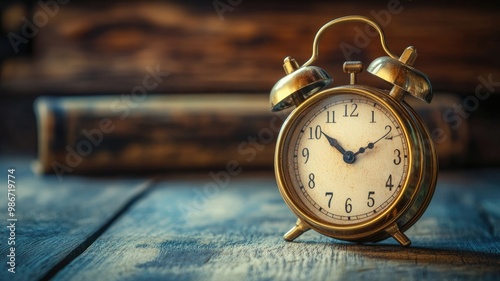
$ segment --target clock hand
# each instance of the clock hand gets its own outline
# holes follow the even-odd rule
[[[322,132],[323,134],[327,139],[330,145],[335,148],[343,155],[346,153],[345,149],[341,147],[337,140],[329,136],[323,132]]]
[[[351,151],[347,151],[339,144],[337,140],[329,136],[323,132],[322,131],[323,134],[327,139],[330,145],[335,148],[343,155],[343,159],[345,163],[351,164],[355,162],[356,158],[355,159],[355,154]]]
[[[387,130],[388,128],[388,131],[381,137],[374,142],[370,142],[366,147],[360,147],[358,151],[355,154],[354,152],[354,157],[365,152],[367,148],[368,149],[373,149],[375,144],[384,138],[392,131],[392,127],[389,125],[388,125],[384,128]]]

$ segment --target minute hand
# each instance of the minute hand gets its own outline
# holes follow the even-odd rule
[[[360,147],[358,151],[355,154],[354,152],[354,156],[364,153],[366,150],[367,149],[373,149],[375,144],[384,138],[392,131],[392,127],[389,125],[388,124],[385,128],[385,130],[388,130],[385,134],[374,142],[370,142],[366,147]]]

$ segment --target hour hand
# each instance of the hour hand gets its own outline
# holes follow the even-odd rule
[[[323,134],[326,138],[331,146],[335,148],[343,155],[345,155],[346,151],[346,150],[342,148],[342,147],[338,142],[337,140],[329,136],[323,132],[322,132]]]

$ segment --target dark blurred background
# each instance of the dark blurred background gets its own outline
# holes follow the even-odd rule
[[[493,166],[500,164],[500,140],[498,107],[500,102],[497,92],[500,87],[500,26],[498,18],[500,5],[492,1],[477,3],[462,1],[353,1],[235,1],[104,1],[51,0],[47,1],[1,1],[0,78],[0,155],[22,155],[35,156],[40,138],[33,107],[36,97],[43,96],[66,98],[70,96],[89,97],[81,102],[90,108],[99,102],[98,96],[127,94],[138,85],[142,85],[147,69],[159,69],[169,76],[147,93],[162,95],[185,95],[187,99],[194,94],[218,94],[223,105],[225,95],[245,94],[243,100],[253,95],[265,100],[274,83],[283,76],[282,59],[289,54],[302,63],[310,57],[313,38],[318,29],[329,20],[346,15],[357,14],[374,18],[384,29],[389,49],[398,55],[409,45],[415,46],[420,54],[414,66],[429,76],[434,88],[436,100],[433,106],[419,108],[431,130],[442,128],[438,145],[443,167]],[[384,55],[377,38],[363,25],[347,24],[331,30],[321,44],[319,65],[326,69],[335,79],[334,85],[348,84],[348,76],[342,72],[342,64],[346,59],[363,61],[366,65],[375,58]],[[234,141],[235,148],[253,134],[258,135],[257,127],[245,132],[246,124],[242,122]],[[359,83],[388,87],[364,73]],[[272,153],[266,153],[259,165],[272,166]],[[203,133],[196,134],[192,128],[185,133],[203,142]],[[265,120],[271,116],[255,111],[256,119]],[[72,109],[64,108],[67,123]],[[250,111],[244,122],[253,123]],[[216,123],[197,118],[212,126]],[[97,119],[107,115],[104,109]],[[181,100],[177,105],[182,109],[184,105]],[[135,131],[136,136],[144,133]]]

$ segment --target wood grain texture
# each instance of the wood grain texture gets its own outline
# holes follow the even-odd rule
[[[145,190],[145,179],[108,179],[73,177],[67,175],[61,183],[56,176],[39,177],[33,174],[26,159],[16,159],[12,158],[0,160],[0,169],[3,179],[0,204],[1,238],[0,249],[2,265],[0,276],[0,280],[37,280],[49,272],[64,260],[79,255],[77,248],[86,247],[85,243],[91,243],[90,238],[132,199],[140,195]],[[6,242],[9,236],[7,218],[7,168],[15,168],[16,184],[16,235],[16,274],[7,272],[7,267],[5,263],[8,246]]]
[[[500,27],[497,23],[498,3],[469,4],[458,2],[438,4],[434,1],[387,1],[375,2],[316,1],[291,3],[283,1],[245,1],[223,13],[222,19],[215,9],[212,1],[115,1],[97,4],[80,1],[71,1],[60,9],[39,32],[34,46],[35,54],[34,59],[16,58],[6,61],[2,67],[2,85],[6,92],[53,93],[103,93],[130,92],[134,87],[141,84],[146,72],[145,67],[160,65],[162,70],[172,74],[154,90],[158,92],[213,92],[268,91],[277,80],[284,75],[281,65],[284,57],[290,54],[303,64],[310,56],[314,35],[321,26],[332,19],[351,14],[358,14],[373,17],[385,28],[389,48],[398,55],[408,46],[414,45],[420,54],[414,67],[428,74],[436,90],[472,94],[479,83],[478,77],[494,74],[493,81],[498,81],[499,56],[495,55],[500,45],[499,35]],[[366,65],[374,59],[384,55],[376,37],[372,31],[364,32],[365,26],[354,24],[339,26],[326,35],[320,49],[320,59],[318,63],[333,75],[336,85],[347,84],[348,76],[342,72],[342,64],[346,59],[363,61]],[[376,81],[368,74],[362,74],[359,80],[366,83]],[[34,13],[40,9],[35,5]]]
[[[498,234],[499,207],[498,170],[442,174],[438,184],[436,194],[427,211],[418,223],[406,232],[413,242],[410,248],[400,247],[391,239],[375,244],[356,244],[337,241],[309,231],[292,243],[283,241],[282,234],[294,224],[295,219],[279,195],[273,177],[267,174],[243,174],[220,183],[218,188],[214,187],[217,182],[206,176],[195,178],[175,178],[167,179],[133,207],[80,256],[55,276],[55,280],[298,280],[423,280],[497,280],[500,276],[500,238]]]

